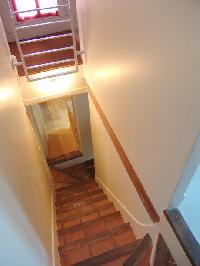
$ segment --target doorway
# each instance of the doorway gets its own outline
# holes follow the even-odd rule
[[[91,133],[90,126],[89,109],[87,95],[85,92],[84,94],[73,96],[66,96],[49,100],[29,106],[27,108],[27,113],[39,144],[41,147],[49,165],[52,166],[58,165],[65,163],[72,164],[73,160],[77,158],[76,162],[81,162],[89,160],[93,158],[92,149]]]

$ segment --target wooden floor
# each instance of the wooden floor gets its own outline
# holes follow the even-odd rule
[[[74,155],[76,158],[77,152],[79,156],[80,154],[80,148],[77,142],[77,140],[73,133],[73,131],[69,128],[64,128],[58,130],[52,131],[48,133],[48,161],[51,162],[59,159],[64,157],[70,159],[74,158]]]
[[[73,42],[72,37],[68,36],[70,37],[67,37],[51,40],[42,41],[34,43],[26,44],[22,45],[22,49],[24,54],[32,53],[47,50],[66,47],[67,46],[72,46]],[[42,55],[27,57],[26,60],[27,66],[35,65],[40,64],[58,61],[73,58],[73,50],[67,50],[65,51],[64,51]],[[63,63],[55,66],[41,67],[43,68],[29,70],[29,74],[32,74],[53,69],[60,67],[72,66],[75,63]],[[10,42],[9,45],[12,56],[14,54],[19,62],[21,61],[18,49],[16,43],[17,42]],[[19,67],[18,68],[18,72],[19,76],[24,76],[24,71],[22,66],[21,66]],[[69,33],[70,32],[60,32],[58,33],[53,33],[50,35],[56,35],[60,34]],[[80,64],[82,64],[82,60],[80,56],[78,56],[79,65]],[[77,50],[80,50],[80,46],[78,40],[77,43]],[[49,35],[44,35],[46,36],[35,37],[39,39],[42,37],[51,36]]]
[[[112,265],[115,266],[129,265],[148,266],[151,252],[152,244],[149,236],[147,234],[146,238],[137,240],[129,224],[124,222],[120,213],[114,207],[112,203],[106,196],[101,189],[90,175],[85,173],[85,165],[78,165],[63,170],[59,170],[55,168],[51,168],[52,175],[54,179],[54,184],[56,199],[56,210],[58,230],[59,251],[61,263],[61,266],[79,265],[86,266]]]

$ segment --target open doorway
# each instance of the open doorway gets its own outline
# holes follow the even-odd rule
[[[49,165],[63,168],[71,166],[75,163],[82,163],[93,159],[92,144],[91,137],[90,120],[87,93],[77,95],[60,97],[32,105],[27,107],[27,113],[40,146],[46,158]]]
[[[44,123],[45,130],[47,135],[47,144],[48,152],[47,159],[49,163],[53,163],[57,161],[72,159],[83,155],[80,150],[80,143],[78,133],[78,126],[76,122],[74,110],[73,105],[72,97],[68,97],[66,98],[56,99],[45,102],[39,105]]]

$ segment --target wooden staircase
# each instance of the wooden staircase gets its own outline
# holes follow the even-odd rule
[[[51,171],[54,179],[54,183],[56,200],[56,210],[58,230],[59,251],[61,263],[61,266],[78,265],[86,266],[93,265],[107,265],[119,266],[124,265],[129,266],[133,265],[144,266],[149,265],[150,256],[152,247],[152,243],[148,234],[142,239],[137,240],[129,224],[124,222],[120,213],[114,207],[112,203],[98,186],[93,177],[89,176],[85,177],[70,175],[70,171],[65,171],[52,168]],[[80,173],[80,164],[78,168],[77,174]]]

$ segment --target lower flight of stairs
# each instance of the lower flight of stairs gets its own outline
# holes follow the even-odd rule
[[[165,266],[177,266],[177,265],[163,237],[161,234],[162,233],[159,233],[156,246],[156,250],[155,252],[153,265],[156,266],[164,265]]]
[[[142,239],[137,240],[129,224],[124,222],[119,211],[117,211],[97,184],[94,178],[90,177],[86,179],[76,178],[70,176],[54,168],[51,171],[54,178],[54,183],[56,199],[56,210],[58,230],[59,252],[60,256],[61,266],[80,265],[84,266],[95,265],[107,265],[119,266],[124,265],[129,266],[133,265],[144,266],[149,265],[150,255],[151,255],[152,243],[148,234]]]

